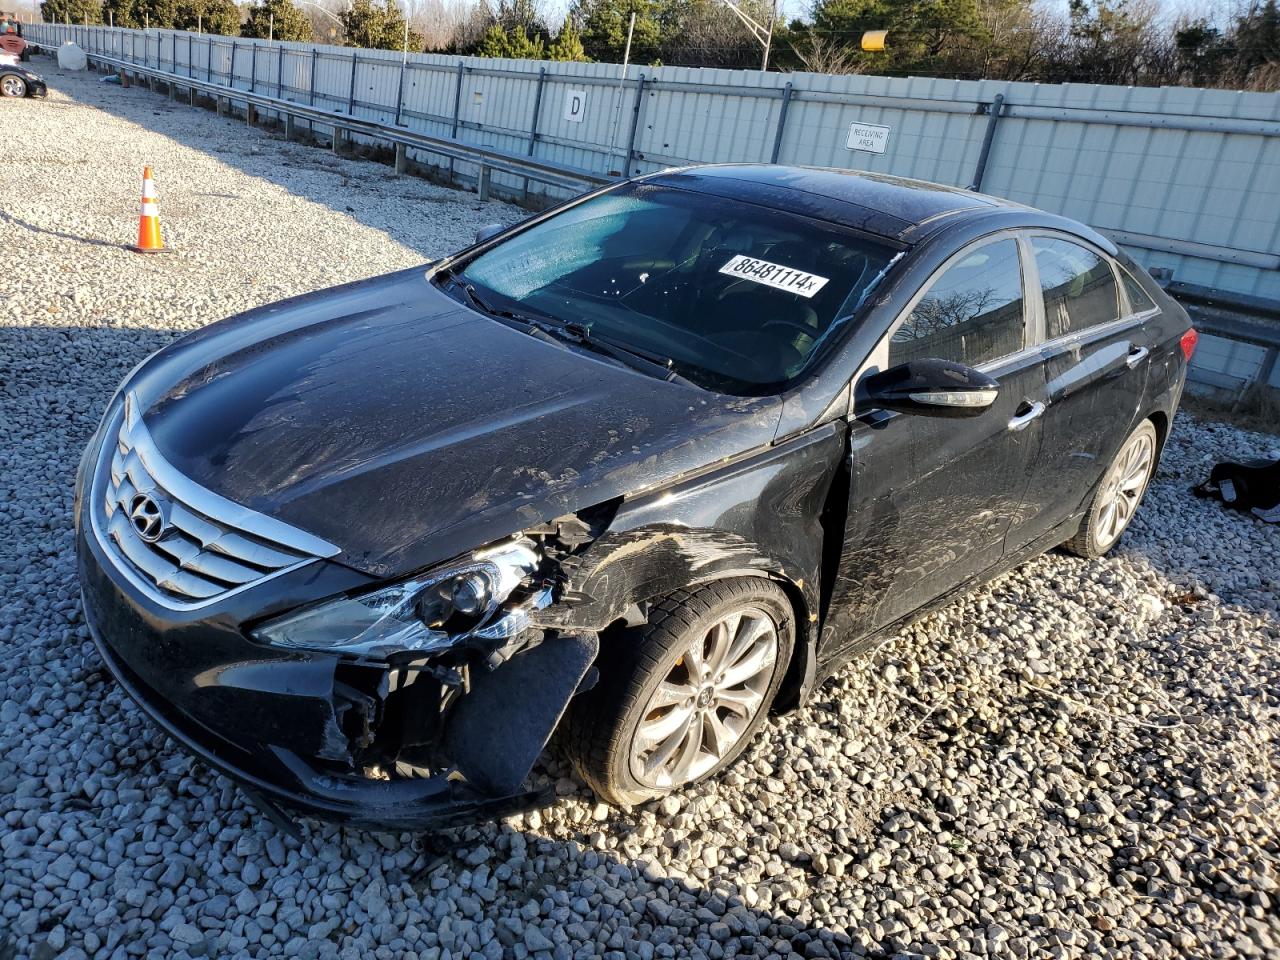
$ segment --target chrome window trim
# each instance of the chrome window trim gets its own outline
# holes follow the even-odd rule
[[[138,400],[129,392],[120,408],[108,416],[88,490],[86,494],[89,525],[97,544],[115,572],[156,605],[175,611],[193,611],[219,603],[244,591],[341,552],[339,547],[293,526],[263,515],[218,495],[185,477],[162,457],[141,420]],[[190,508],[237,531],[310,554],[297,562],[206,598],[184,601],[166,593],[139,573],[102,526],[106,519],[103,511],[107,478],[121,427],[126,421],[131,430],[137,430],[135,451],[143,465],[161,487]]]
[[[1051,354],[1089,343],[1140,325],[1159,311],[1122,317],[1104,324],[1100,324],[1044,341],[1038,346],[1042,353]]]

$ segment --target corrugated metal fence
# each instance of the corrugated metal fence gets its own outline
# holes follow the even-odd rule
[[[698,162],[763,161],[855,168],[967,186],[1082,220],[1112,236],[1146,266],[1168,269],[1179,282],[1280,305],[1280,95],[1199,89],[1063,85],[633,66],[623,81],[620,65],[464,58],[229,38],[159,30],[144,31],[45,24],[28,27],[30,40],[52,46],[71,39],[88,50],[185,76],[340,112],[583,170],[620,175]],[[1212,364],[1222,387],[1260,377],[1280,386],[1274,349],[1258,343],[1215,344],[1207,337],[1202,364]],[[526,188],[517,178],[495,175],[495,187]]]

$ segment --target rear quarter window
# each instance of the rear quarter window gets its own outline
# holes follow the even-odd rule
[[[1136,278],[1132,276],[1127,268],[1121,267],[1120,272],[1128,299],[1131,314],[1141,314],[1155,309],[1156,305],[1150,296]]]

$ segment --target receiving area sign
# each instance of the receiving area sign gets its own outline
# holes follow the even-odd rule
[[[848,149],[881,154],[885,154],[890,127],[881,125],[863,123],[855,120],[850,126],[846,145]]]

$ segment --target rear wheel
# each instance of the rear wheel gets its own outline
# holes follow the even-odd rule
[[[748,577],[711,584],[696,591],[681,591],[656,606],[647,624],[616,639],[601,656],[601,683],[575,701],[570,720],[568,751],[580,775],[602,799],[632,805],[714,776],[727,767],[743,752],[765,718],[787,668],[794,644],[794,627],[789,600],[776,583]]]
[[[1134,516],[1153,474],[1157,458],[1158,436],[1153,423],[1147,419],[1133,431],[1119,450],[1095,491],[1094,496],[1077,532],[1064,546],[1077,555],[1095,559],[1105,554],[1116,544]]]
[[[0,76],[0,95],[7,97],[13,97],[18,98],[25,97],[27,90],[26,82],[20,77],[14,74],[5,74]]]

